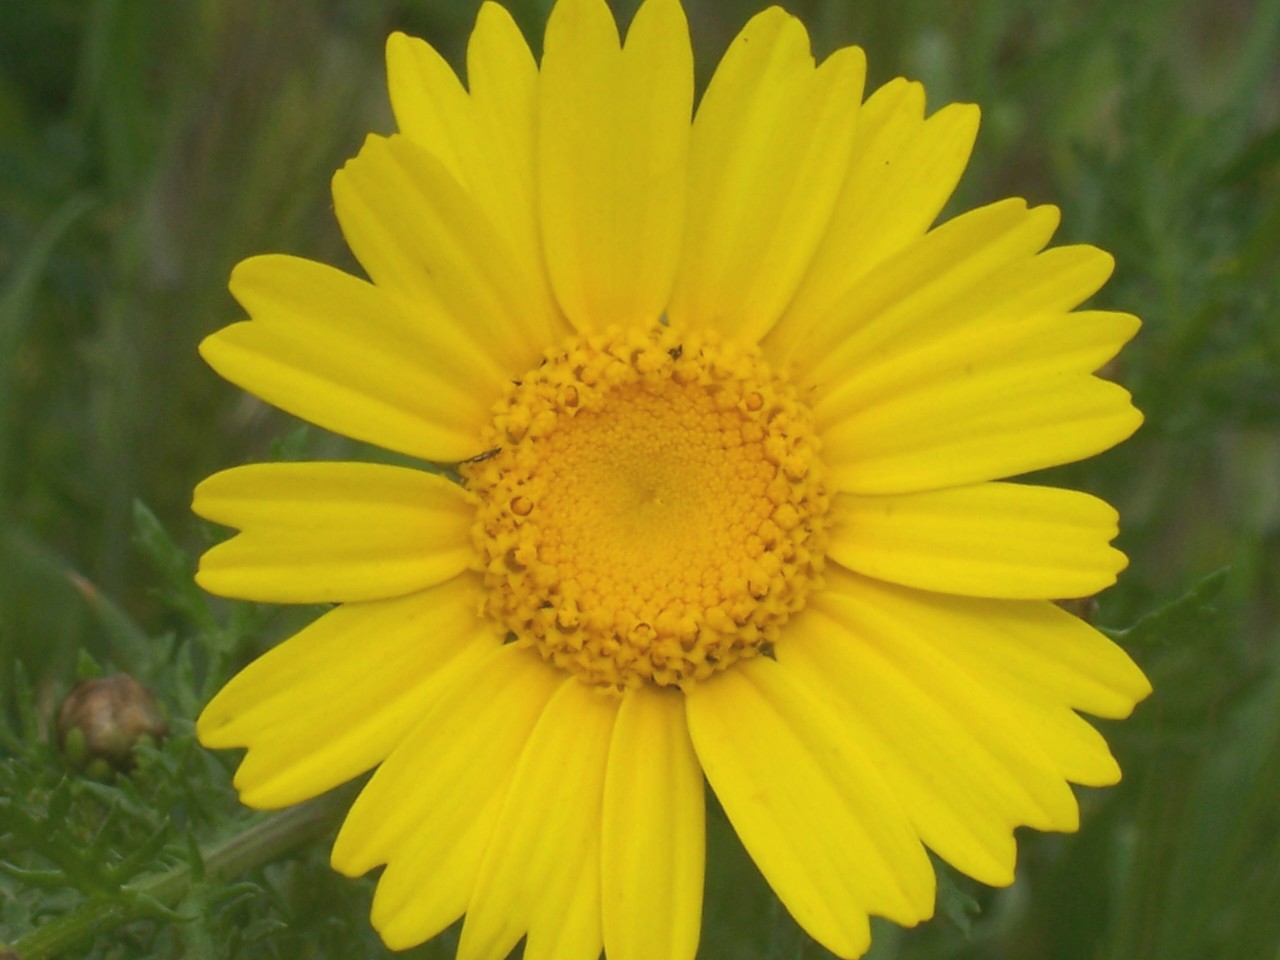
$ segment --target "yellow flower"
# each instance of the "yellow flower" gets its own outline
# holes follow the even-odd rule
[[[201,353],[224,378],[319,426],[446,469],[331,462],[249,465],[214,475],[196,489],[195,512],[242,532],[204,555],[198,581],[213,593],[270,602],[339,604],[236,676],[199,717],[199,736],[209,747],[249,747],[235,784],[252,807],[291,805],[377,767],[346,819],[331,859],[352,876],[383,864],[372,922],[395,949],[424,941],[465,913],[459,957],[497,960],[527,935],[526,959],[688,960],[697,949],[704,869],[704,775],[763,875],[805,930],[842,958],[867,950],[870,914],[910,925],[931,916],[936,890],[926,847],[965,873],[994,886],[1013,881],[1016,826],[1073,831],[1079,812],[1069,784],[1111,785],[1121,774],[1100,735],[1074,711],[1122,718],[1150,687],[1121,649],[1049,601],[1102,590],[1123,566],[1112,508],[1085,493],[996,480],[1090,456],[1126,438],[1141,422],[1124,389],[1093,376],[1138,329],[1132,315],[1075,309],[1107,280],[1112,258],[1089,245],[1047,248],[1059,212],[1006,199],[930,228],[964,168],[979,122],[975,106],[951,105],[925,119],[921,86],[895,79],[863,100],[864,54],[848,47],[815,67],[803,25],[776,7],[755,16],[729,48],[694,115],[690,34],[678,0],[646,0],[622,44],[604,0],[560,0],[551,13],[540,66],[503,8],[484,5],[468,48],[466,89],[428,45],[398,34],[388,41],[389,84],[399,135],[371,138],[332,181],[336,215],[370,282],[288,255],[252,258],[235,269],[230,288],[251,317],[207,338]]]

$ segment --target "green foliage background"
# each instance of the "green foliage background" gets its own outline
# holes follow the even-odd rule
[[[224,283],[237,259],[278,249],[350,266],[327,197],[329,176],[371,130],[391,130],[383,83],[382,39],[394,27],[420,34],[459,63],[477,3],[443,0],[8,0],[0,4],[0,943],[21,946],[24,958],[311,958],[388,956],[366,923],[372,885],[335,876],[325,859],[345,795],[272,819],[240,808],[230,787],[230,758],[201,751],[191,733],[197,709],[236,667],[303,620],[308,613],[212,603],[190,584],[191,558],[211,537],[186,511],[193,483],[219,467],[274,456],[342,454],[342,441],[305,431],[217,379],[195,356],[199,338],[238,316]],[[964,99],[984,106],[983,132],[954,210],[1015,194],[1064,208],[1060,241],[1090,241],[1118,254],[1118,272],[1098,303],[1139,313],[1147,326],[1113,373],[1135,392],[1148,424],[1124,447],[1054,477],[1102,494],[1121,509],[1131,568],[1096,611],[1150,674],[1157,691],[1130,722],[1106,726],[1127,778],[1113,791],[1081,791],[1085,827],[1074,837],[1021,834],[1018,883],[1000,892],[945,874],[938,920],[913,931],[878,925],[873,960],[1040,958],[1044,960],[1280,959],[1280,190],[1280,2],[1276,0],[967,0],[794,0],[821,54],[853,41],[866,46],[875,83],[901,73],[925,81],[933,106]],[[51,741],[51,715],[77,677],[126,669],[156,689],[169,713],[170,737],[141,749],[136,772],[105,782],[70,772]],[[821,958],[759,879],[722,817],[713,816],[703,957],[754,960]],[[702,80],[758,0],[687,0]],[[550,0],[515,0],[511,7],[536,48]],[[404,956],[452,957],[450,933]]]

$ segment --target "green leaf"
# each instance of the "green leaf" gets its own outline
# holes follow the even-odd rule
[[[203,593],[194,582],[194,565],[190,557],[178,546],[152,511],[142,501],[134,501],[133,513],[135,541],[161,579],[161,597],[175,610],[185,615],[203,631],[217,633],[219,628]]]
[[[67,876],[62,870],[30,869],[22,868],[5,861],[0,861],[0,871],[25,885],[48,890],[64,888],[68,886]]]
[[[1129,647],[1175,647],[1189,639],[1193,642],[1202,638],[1207,630],[1222,614],[1218,601],[1226,583],[1229,570],[1223,567],[1203,578],[1188,592],[1158,609],[1151,612],[1126,629],[1104,631],[1122,645]]]
[[[154,866],[172,833],[171,824],[166,820],[133,851],[107,873],[112,882],[124,884],[149,867]]]
[[[112,659],[117,667],[131,673],[145,675],[149,673],[150,663],[153,658],[153,645],[147,634],[125,610],[87,578],[66,566],[62,572],[111,641]],[[104,672],[82,649],[77,667],[77,678],[82,680],[102,676]]]

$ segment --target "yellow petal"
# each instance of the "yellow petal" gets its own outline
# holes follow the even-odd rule
[[[399,135],[388,138],[369,136],[358,155],[333,176],[334,206],[348,244],[375,283],[400,299],[405,309],[423,314],[432,321],[460,326],[512,377],[536,365],[557,322],[541,297],[538,277],[488,219],[484,211],[436,157],[406,137]]]
[[[467,178],[477,139],[475,116],[469,97],[451,66],[426,42],[395,31],[389,36],[386,46],[388,92],[397,127],[403,134],[434,154],[456,180],[469,186]]]
[[[539,90],[538,180],[541,224],[550,276],[562,309],[580,331],[657,322],[667,301],[678,257],[685,203],[687,154],[693,93],[693,65],[687,25],[678,0],[645,0],[629,28],[625,48],[620,48],[616,25],[604,0],[561,0],[553,7],[547,26]]]
[[[970,596],[1045,599],[1087,596],[1112,584],[1127,561],[1123,554],[1107,545],[1117,534],[1118,514],[1106,503],[1082,492],[1001,482],[921,493],[880,496],[837,495],[833,502],[836,522],[827,554],[846,568],[879,579],[923,589]]]
[[[910,926],[932,914],[935,876],[917,836],[866,753],[855,740],[841,736],[842,724],[832,703],[812,699],[780,664],[764,657],[744,662],[693,689],[686,698],[690,732],[706,776],[749,853],[789,911],[813,938],[841,957],[859,957],[869,944],[868,914],[881,915]]]
[[[1151,693],[1150,682],[1123,649],[1097,630],[1053,603],[1033,601],[1014,602],[930,596],[927,605],[911,608],[920,630],[942,631],[957,642],[946,644],[949,655],[970,665],[972,671],[998,676],[1004,685],[1021,690],[1029,698],[1046,703],[1059,703],[1097,716],[1117,719],[1129,716],[1135,705]],[[910,597],[918,601],[923,595],[882,587],[880,601],[897,597],[900,603],[887,613],[897,615]]]
[[[919,388],[918,384],[962,380],[977,373],[1017,376],[1027,380],[1093,372],[1109,361],[1138,330],[1140,321],[1130,314],[1101,311],[1082,311],[1071,313],[1014,313],[1006,318],[987,318],[983,322],[942,330],[919,330],[907,333],[890,344],[880,344],[869,354],[851,359],[842,383],[829,382],[814,405],[819,422],[833,424]]]
[[[842,611],[867,610],[895,620],[903,633],[929,640],[946,656],[985,682],[1042,704],[1059,704],[1109,718],[1123,718],[1152,691],[1148,680],[1126,653],[1104,635],[1054,604],[1041,601],[1009,601],[939,595],[881,583],[833,568],[830,588],[815,601],[825,609],[833,604]]]
[[[244,804],[261,808],[282,807],[313,797],[377,765],[397,746],[456,673],[498,642],[490,625],[476,617],[478,585],[469,575],[400,599],[342,605],[244,668],[211,700],[197,720],[197,734],[204,745],[215,748],[246,746],[249,750],[234,778]]]
[[[240,529],[241,533],[204,553],[196,579],[203,588],[219,595],[276,603],[322,603],[385,599],[408,594],[453,578],[466,569],[475,557],[469,534],[475,516],[467,493],[455,483],[421,471],[377,464],[312,462],[255,464],[219,472],[197,486],[192,510],[208,520]]]
[[[823,432],[825,457],[841,490],[865,495],[912,492],[986,481],[1072,461],[1099,452],[1129,436],[1142,421],[1124,389],[1087,375],[1116,353],[1137,330],[1138,322],[1132,315],[1098,311],[1062,314],[1062,296],[1045,292],[1057,284],[1034,282],[1010,299],[1014,312],[939,330],[932,321],[922,330],[908,323],[895,338],[863,337],[872,325],[850,335],[870,352],[842,353],[844,346],[833,349],[850,368],[838,378],[825,357],[814,368],[828,380],[811,383],[816,421]],[[1030,278],[1050,276],[1099,276],[1099,254],[1109,271],[1110,258],[1091,248],[1062,248],[1035,258],[1023,274]],[[1034,302],[1053,311],[1042,315],[1017,315]],[[957,320],[966,314],[963,297],[951,307]],[[1033,266],[1047,259],[1057,266],[1043,274]],[[928,307],[933,312],[946,310],[942,299]],[[930,313],[917,305],[911,309],[921,318]],[[976,289],[971,298],[984,299]]]
[[[1057,212],[1046,207],[1029,210],[1017,200],[993,205],[952,220],[865,277],[853,297],[812,330],[792,356],[814,401],[815,417],[824,435],[824,453],[840,490],[866,494],[913,492],[995,479],[1076,460],[1108,448],[1131,434],[1142,421],[1124,390],[1085,375],[1109,359],[1138,328],[1131,315],[1099,312],[1065,313],[1104,283],[1112,268],[1111,256],[1088,246],[1063,247],[1036,255],[1056,226]]]
[[[800,21],[774,6],[753,18],[729,48],[698,107],[690,150],[689,210],[680,269],[668,314],[674,324],[714,328],[744,340],[757,340],[776,321],[795,292],[830,221],[848,166],[865,72],[865,59],[860,48],[841,49],[815,70],[807,35]]]
[[[688,734],[682,695],[644,687],[626,692],[614,728],[605,782],[602,848],[603,931],[606,953],[611,960],[693,960],[699,939],[705,858],[704,788],[702,774]]]
[[[539,307],[530,311],[531,321],[549,318],[555,310],[544,268],[535,216],[534,165],[537,65],[510,13],[496,3],[482,5],[467,53],[469,95],[447,62],[424,41],[393,33],[387,44],[388,86],[398,127],[404,135],[434,155],[470,196],[506,242],[509,254],[517,259],[539,293]]]
[[[525,960],[596,960],[601,950],[600,835],[605,774],[618,702],[571,677],[564,681],[543,712],[518,763],[468,908],[458,951],[458,960],[503,960],[526,930]]]
[[[391,949],[404,949],[435,936],[464,912],[515,767],[542,710],[565,677],[527,650],[507,645],[492,647],[436,699],[413,730],[378,769],[353,806],[335,842],[331,858],[334,868],[355,877],[382,863],[389,864],[379,880],[372,911],[373,924]]]
[[[539,297],[554,322],[544,341],[551,344],[569,331],[552,292],[546,267],[539,224],[536,176],[538,96],[538,68],[520,30],[506,9],[496,2],[483,3],[467,51],[468,84],[476,112],[481,154],[487,166],[482,167],[478,158],[471,163],[472,191],[496,227],[508,238],[513,253],[527,261],[527,269],[538,285]],[[478,171],[484,168],[490,174],[482,187],[477,183]]]
[[[868,271],[925,234],[954,189],[969,158],[977,131],[979,112],[975,105],[951,104],[924,119],[924,87],[898,78],[879,88],[867,100],[859,113],[851,162],[829,226],[797,293],[768,339],[770,345],[791,342],[832,309]]]
[[[1034,798],[1044,816],[1024,821],[1040,829],[1074,830],[1079,813],[1064,780],[1091,785],[1106,785],[1119,779],[1119,770],[1099,734],[1071,710],[1075,705],[1056,691],[1075,682],[1072,669],[1047,666],[1044,677],[1033,680],[1006,667],[1002,659],[981,654],[990,634],[1028,635],[1040,630],[1055,633],[1063,646],[1072,642],[1075,631],[1045,609],[1053,605],[1037,601],[997,601],[924,593],[863,578],[834,567],[829,570],[828,588],[813,601],[816,607],[870,644],[912,678],[1012,772]],[[1134,702],[1130,693],[1146,683],[1131,665],[1116,667],[1115,660],[1109,657],[1104,668],[1116,694]]]
[[[421,315],[413,316],[378,288],[327,266],[293,257],[272,255],[243,260],[233,271],[230,288],[254,321],[234,324],[204,339],[200,353],[220,375],[278,407],[338,433],[425,459],[453,462],[478,453],[476,434],[489,419],[489,406],[507,385],[507,373],[463,328],[449,322],[422,322],[431,310],[424,303]]]
[[[1131,435],[1143,421],[1128,392],[1112,383],[1084,375],[1062,375],[1027,381],[1020,371],[997,369],[974,371],[968,378],[941,383],[923,382],[918,389],[847,419],[823,431],[823,453],[838,490],[870,494],[922,491],[1001,478],[1084,459],[1109,448]]]
[[[867,278],[867,287],[838,321],[846,333],[829,345],[830,353],[816,359],[805,375],[824,399],[853,383],[924,362],[937,363],[938,355],[972,346],[998,345],[1006,341],[1018,344],[1028,356],[1054,357],[1057,348],[1079,349],[1096,341],[1112,346],[1090,370],[1100,365],[1137,331],[1136,324],[1097,325],[1076,332],[1076,314],[1066,313],[1097,291],[1112,273],[1114,262],[1108,253],[1086,245],[1073,245],[1037,253],[1030,248],[995,266],[973,264],[950,282],[934,282],[932,277],[919,276],[916,285],[902,296],[876,303],[876,277]],[[864,312],[861,307],[875,304],[877,312]]]
[[[793,619],[777,651],[778,661],[814,698],[838,702],[839,734],[860,745],[874,762],[925,844],[955,867],[987,884],[1002,886],[1012,883],[1016,855],[1013,830],[1038,810],[1011,770],[1001,765],[970,732],[934,700],[917,682],[864,639],[864,635],[812,608]]]
[[[1058,210],[1050,206],[1029,207],[1020,199],[1007,199],[963,214],[941,225],[864,274],[822,314],[806,317],[805,329],[778,344],[771,340],[779,359],[793,363],[799,376],[820,390],[847,378],[844,372],[860,358],[870,356],[882,342],[890,341],[899,327],[895,311],[909,311],[912,317],[929,314],[930,309],[947,310],[976,296],[979,303],[991,303],[993,298],[980,296],[984,283],[1016,276],[1015,266],[1020,269],[1047,244],[1059,222]],[[948,322],[946,313],[937,322]]]

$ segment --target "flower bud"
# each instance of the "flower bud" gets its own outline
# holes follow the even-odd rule
[[[161,706],[154,693],[126,673],[107,677],[87,680],[74,686],[60,705],[56,726],[59,746],[67,760],[78,769],[105,764],[118,771],[127,771],[134,766],[133,748],[142,736],[160,739],[168,732]]]

